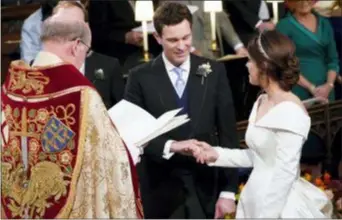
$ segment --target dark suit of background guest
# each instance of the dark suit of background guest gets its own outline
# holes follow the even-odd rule
[[[190,55],[190,67],[188,80],[182,98],[179,98],[170,79],[161,55],[154,60],[131,71],[126,87],[125,99],[143,108],[155,117],[159,117],[167,111],[183,107],[184,112],[188,114],[191,121],[184,125],[170,132],[151,141],[145,150],[141,163],[137,166],[140,180],[143,205],[146,218],[214,218],[215,204],[221,191],[235,192],[237,185],[237,173],[235,169],[209,167],[205,165],[197,164],[193,158],[179,154],[175,154],[168,160],[163,158],[163,152],[166,141],[171,140],[180,141],[194,138],[208,143],[215,146],[234,148],[238,147],[233,102],[229,85],[227,80],[224,65],[194,55]],[[199,66],[209,62],[213,71],[202,81],[202,77],[196,75]]]
[[[259,16],[259,12],[261,4],[261,0],[240,0],[236,1],[224,0],[223,3],[223,7],[229,16],[229,18],[236,32],[243,43],[247,47],[249,39],[259,32],[256,26],[260,20]],[[259,87],[253,86],[248,83],[248,72],[243,63],[236,61],[240,63],[237,65],[231,64],[226,68],[231,70],[227,73],[232,75],[228,77],[231,78],[232,83],[231,87],[235,92],[234,99],[236,107],[237,112],[237,116],[239,120],[246,120],[248,117],[260,90]],[[229,53],[234,53],[234,51],[229,45],[225,44],[224,47],[226,47],[225,51]],[[233,73],[239,72],[241,73],[241,68],[244,68],[244,73],[237,75]]]
[[[128,69],[135,65],[134,59],[138,60],[142,55],[143,48],[130,44],[125,43],[125,37],[126,33],[131,31],[135,27],[141,26],[141,23],[135,21],[134,9],[132,5],[134,2],[131,3],[127,0],[116,0],[112,1],[108,0],[91,0],[89,3],[88,13],[89,11],[89,22],[92,33],[92,48],[97,51],[106,55],[116,57],[120,62],[124,69]],[[149,35],[149,42],[150,52],[154,54],[158,54],[161,52],[161,48],[154,39],[152,35]]]
[[[225,0],[227,1],[223,1],[223,6],[225,11],[230,15],[230,19],[234,27],[240,38],[246,46],[253,34],[257,33],[256,24],[260,21],[259,14],[260,7],[261,3],[261,0],[247,0],[229,1]]]
[[[101,54],[93,52],[86,58],[85,67],[85,76],[90,80],[97,90],[102,98],[107,110],[118,102],[123,98],[124,88],[124,81],[120,65],[117,59]]]

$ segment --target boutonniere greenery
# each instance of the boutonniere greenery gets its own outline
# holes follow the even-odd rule
[[[98,80],[104,80],[105,78],[103,69],[99,68],[101,69],[96,69],[95,72],[95,79]]]
[[[203,86],[204,80],[212,71],[211,66],[209,62],[205,63],[204,63],[198,67],[196,74],[197,75],[202,77],[201,83]]]

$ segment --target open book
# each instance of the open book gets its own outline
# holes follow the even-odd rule
[[[111,119],[115,125],[121,137],[125,142],[134,144],[136,146],[143,146],[150,141],[159,136],[167,132],[184,124],[190,120],[187,115],[176,116],[182,109],[177,109],[169,111],[160,116],[159,118],[155,118],[145,110],[134,104],[125,100],[122,100],[110,109],[108,112]]]

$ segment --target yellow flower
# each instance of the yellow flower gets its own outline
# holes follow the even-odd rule
[[[241,192],[244,187],[244,184],[242,182],[239,186],[239,192]]]
[[[304,176],[304,179],[310,182],[311,182],[312,178],[313,177],[309,174],[307,172]]]

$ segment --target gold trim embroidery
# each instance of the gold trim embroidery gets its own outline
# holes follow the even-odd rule
[[[84,148],[86,137],[86,130],[87,126],[86,123],[87,119],[86,116],[88,111],[89,99],[89,94],[87,90],[88,89],[85,89],[81,91],[81,99],[79,119],[80,123],[79,128],[78,153],[77,154],[76,161],[74,169],[72,176],[69,192],[69,196],[67,198],[67,202],[59,213],[56,218],[68,218],[70,213],[72,209],[76,194],[76,187],[82,165],[83,160]]]
[[[28,70],[36,71],[48,69],[65,65],[71,65],[73,64],[64,61],[54,64],[42,66],[35,66],[33,67],[27,64],[25,61],[21,60],[15,60],[11,62],[10,67],[18,68]]]
[[[83,89],[91,89],[95,91],[97,91],[96,90],[88,86],[78,86],[67,89],[53,93],[43,95],[25,96],[20,95],[13,93],[8,92],[5,87],[5,86],[2,87],[4,94],[9,95],[7,96],[13,100],[15,99],[13,97],[20,99],[22,100],[15,100],[16,101],[25,102],[29,102],[33,103],[40,102],[66,95],[72,93],[81,91]],[[40,99],[42,100],[37,100]]]
[[[9,84],[8,86],[10,91],[22,90],[20,91],[25,94],[29,93],[33,91],[37,94],[42,94],[44,90],[44,88],[50,81],[50,79],[42,73],[37,71],[30,72],[26,72],[22,70],[16,70],[12,67],[9,71],[10,75]]]
[[[3,169],[2,174],[3,184],[1,189],[4,196],[10,199],[8,206],[12,213],[13,217],[41,217],[45,214],[45,210],[52,205],[46,200],[51,197],[56,201],[67,194],[66,188],[70,183],[70,193],[67,199],[66,207],[70,206],[69,211],[70,212],[74,200],[69,198],[74,196],[74,189],[78,179],[83,156],[83,148],[85,136],[86,119],[84,116],[87,110],[86,106],[80,105],[80,126],[84,126],[79,135],[80,144],[78,150],[78,155],[74,158],[70,151],[75,148],[75,140],[69,142],[67,149],[55,154],[48,154],[43,152],[37,153],[42,146],[38,140],[49,117],[54,116],[65,123],[69,127],[75,124],[76,120],[73,116],[76,110],[75,104],[68,103],[65,107],[61,105],[55,107],[51,106],[51,110],[43,109],[33,109],[27,110],[26,106],[21,109],[17,108],[13,108],[9,105],[3,106],[6,122],[9,127],[10,135],[8,147],[5,147],[2,156],[2,167],[11,169]],[[19,146],[19,139],[15,136],[25,136],[28,140],[28,162],[31,168],[31,175],[28,177],[21,161],[21,150]],[[88,96],[84,95],[84,91],[81,91],[82,104],[87,105]],[[68,216],[68,209],[61,208],[61,216]],[[76,159],[74,170],[77,173],[73,173],[71,162]],[[63,210],[67,210],[66,214],[63,214]],[[45,160],[49,158],[51,162]],[[67,181],[63,177],[68,177]],[[30,213],[25,213],[26,209]]]
[[[53,198],[56,203],[61,197],[66,195],[67,191],[68,180],[64,180],[65,174],[57,164],[49,161],[43,161],[38,163],[33,167],[31,169],[30,179],[27,181],[23,166],[12,167],[12,164],[4,162],[2,164],[3,168],[2,172],[3,182],[2,191],[4,196],[11,199],[8,207],[12,213],[12,217],[18,216],[22,218],[24,217],[28,217],[32,218],[36,212],[39,218],[45,215],[46,208],[49,208],[52,204],[46,201],[50,198]],[[25,211],[30,206],[29,213]],[[12,172],[9,171],[13,168]]]

